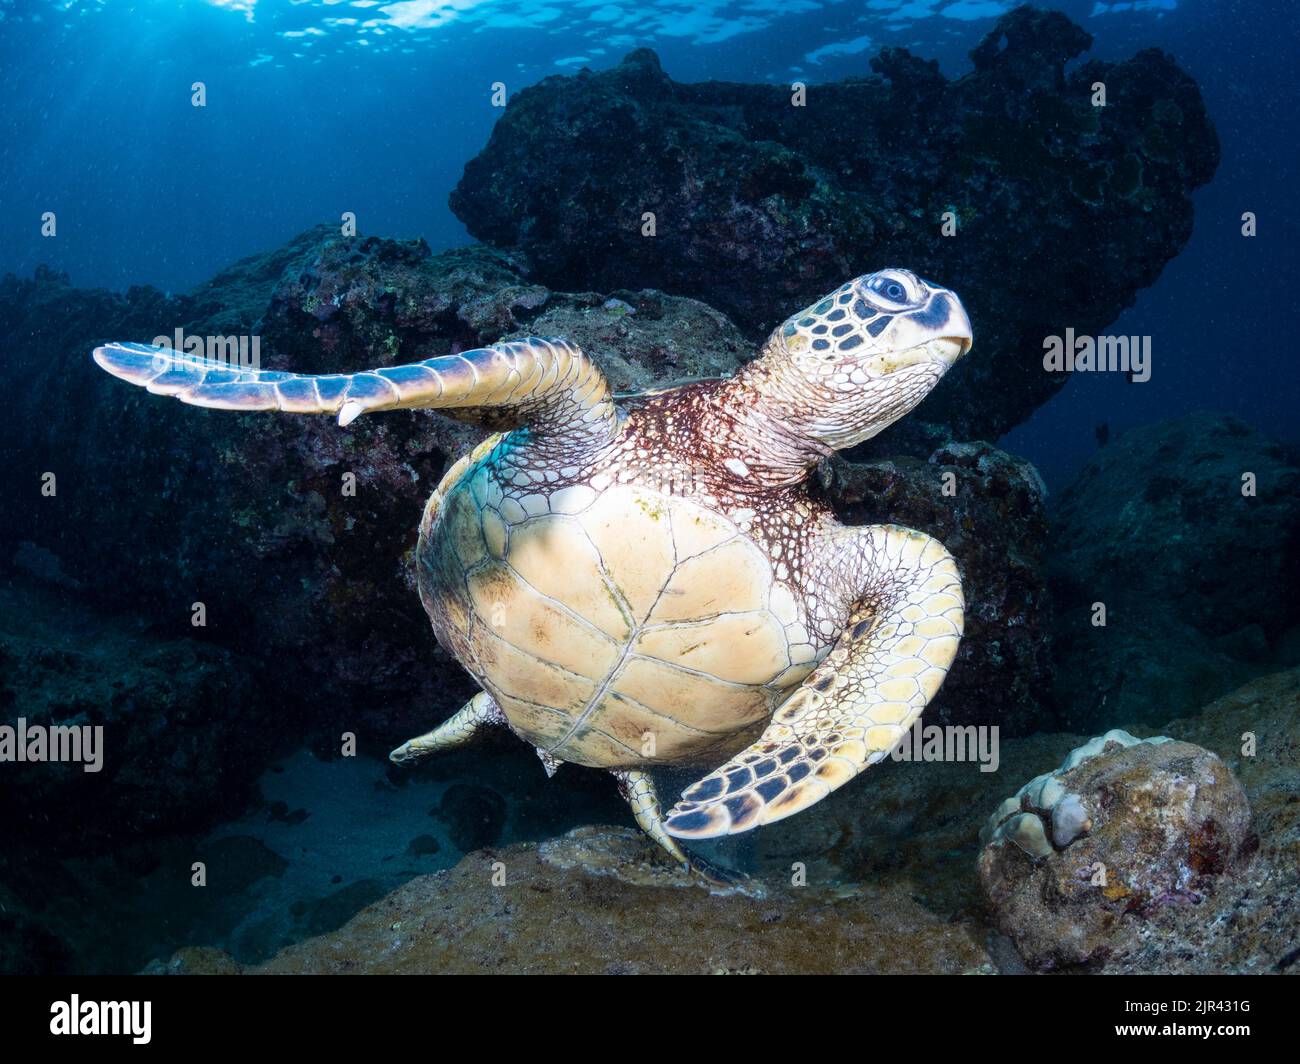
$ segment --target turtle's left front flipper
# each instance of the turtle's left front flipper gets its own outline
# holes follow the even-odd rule
[[[955,655],[963,628],[963,597],[956,563],[941,543],[923,534],[895,526],[875,526],[853,531],[846,555],[856,559],[866,580],[842,635],[828,656],[778,708],[772,721],[757,742],[687,790],[666,818],[666,831],[679,838],[705,838],[737,833],[790,816],[816,802],[889,754],[938,690]]]
[[[617,417],[611,393],[600,369],[575,345],[563,340],[532,337],[399,366],[377,368],[350,374],[309,375],[238,367],[165,348],[120,342],[97,348],[92,354],[97,364],[116,377],[193,405],[238,411],[277,410],[292,413],[336,413],[342,426],[366,412],[412,408],[434,408],[446,411],[490,411],[500,426],[530,425],[545,428],[551,435],[590,438],[603,442],[613,432]]]

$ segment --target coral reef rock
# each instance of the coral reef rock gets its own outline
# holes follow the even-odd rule
[[[1213,898],[1220,878],[1246,864],[1258,844],[1246,795],[1229,768],[1217,755],[1194,745],[1159,737],[1141,740],[1116,729],[1074,750],[1056,771],[1038,776],[1000,805],[986,826],[979,866],[981,880],[999,926],[1031,968],[1048,971],[1120,958],[1143,938],[1148,918],[1163,910],[1175,910],[1186,923],[1203,922],[1218,914]]]
[[[1212,911],[1192,915],[1178,907],[1166,907],[1147,920],[1145,931],[1123,956],[1106,963],[1101,971],[1128,972],[1294,974],[1300,964],[1300,907],[1295,903],[1300,894],[1300,669],[1264,676],[1205,706],[1197,715],[1164,723],[1161,730],[1215,752],[1242,783],[1250,804],[1259,841],[1258,850],[1247,864],[1220,878]]]
[[[974,71],[953,81],[901,48],[887,48],[871,62],[874,76],[809,86],[801,107],[785,86],[671,81],[650,50],[634,51],[612,70],[551,77],[514,94],[483,151],[469,163],[451,198],[452,209],[478,240],[523,252],[537,281],[563,289],[653,288],[705,300],[756,334],[853,276],[891,265],[905,266],[958,289],[974,323],[978,356],[959,363],[918,415],[950,427],[958,438],[998,438],[1063,386],[1067,374],[1043,371],[1043,339],[1072,326],[1080,335],[1101,333],[1183,246],[1192,232],[1191,192],[1213,176],[1220,148],[1196,85],[1166,54],[1149,49],[1124,62],[1090,61],[1064,70],[1093,40],[1063,15],[1022,7],[1005,15],[972,54]],[[1096,81],[1112,90],[1104,108],[1092,105]],[[1080,259],[1105,261],[1104,270],[1079,270]],[[892,435],[913,433],[916,418],[908,418]]]
[[[1026,780],[1045,772],[1073,781],[1112,762],[1109,754],[1064,773],[1054,770],[1087,736],[1040,733],[1001,741],[997,773],[956,761],[919,764],[884,762],[804,813],[710,848],[707,857],[750,873],[767,892],[712,893],[668,860],[634,828],[581,827],[550,839],[556,823],[591,823],[591,811],[529,817],[534,836],[546,840],[468,854],[455,868],[411,881],[337,930],[284,949],[264,966],[268,971],[650,971],[725,972],[868,971],[1021,972],[1027,967],[1009,938],[996,932],[977,871],[981,828],[1006,793],[1006,779]],[[1162,761],[1188,755],[1192,769],[1220,780],[1238,776],[1253,810],[1259,848],[1217,875],[1206,870],[1202,877],[1216,887],[1200,904],[1168,899],[1116,918],[1123,947],[1094,962],[1102,972],[1293,972],[1300,926],[1300,698],[1300,669],[1265,677],[1189,716],[1164,724],[1162,731],[1183,741],[1111,749],[1111,754]],[[218,954],[183,952],[150,970],[179,972],[230,969],[234,963]],[[1077,835],[1058,857],[1106,833],[1100,819],[1086,825],[1070,812]],[[1108,809],[1072,783],[1088,820]],[[1011,843],[1005,856],[1014,872],[1034,862]],[[1156,794],[1133,768],[1138,797],[1149,809]],[[164,957],[182,943],[210,945],[218,938],[177,937]],[[664,773],[665,795],[691,776]],[[572,769],[571,787],[598,775]],[[594,819],[621,812],[609,787],[609,807]],[[1239,797],[1216,799],[1239,811]]]
[[[948,924],[916,903],[905,890],[865,888],[849,893],[797,886],[761,899],[744,893],[712,894],[671,865],[631,829],[585,829],[541,847],[525,844],[471,854],[452,870],[417,878],[363,911],[339,931],[287,948],[255,971],[266,973],[354,973],[489,972],[603,974],[693,973],[697,974],[915,971],[945,973],[986,970],[989,959],[971,930]],[[149,970],[176,973],[220,970],[226,962],[210,951],[183,951]]]
[[[1300,607],[1291,591],[1300,581],[1300,467],[1286,447],[1231,417],[1194,414],[1123,433],[1100,450],[1061,497],[1052,517],[1049,581],[1055,605],[1056,700],[1066,727],[1087,732],[1120,721],[1154,724],[1267,671],[1300,663],[1300,646],[1294,638]],[[1105,626],[1093,625],[1098,603],[1105,606]],[[1254,494],[1243,491],[1249,473]]]

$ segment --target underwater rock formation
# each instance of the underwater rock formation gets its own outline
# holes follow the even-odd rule
[[[808,87],[801,107],[786,86],[673,82],[650,50],[635,51],[613,70],[552,77],[514,94],[482,153],[468,163],[450,205],[476,238],[526,255],[532,278],[563,289],[655,288],[705,300],[757,335],[846,279],[888,265],[904,266],[958,290],[975,326],[975,356],[961,361],[918,412],[920,419],[948,426],[958,439],[995,438],[1024,419],[1063,385],[1066,376],[1042,370],[1043,340],[1072,326],[1079,334],[1102,332],[1185,244],[1193,226],[1190,193],[1210,179],[1218,163],[1218,142],[1196,85],[1166,54],[1149,49],[1122,63],[1090,61],[1065,74],[1065,64],[1091,47],[1091,37],[1064,16],[1024,7],[1006,14],[973,53],[974,71],[953,81],[901,48],[886,48],[871,64],[876,76]],[[915,416],[891,430],[892,437],[918,432]],[[1106,106],[1093,106],[1094,83],[1106,85]],[[942,235],[946,215],[956,226],[955,236]]]
[[[51,592],[23,587],[0,587],[0,725],[23,728],[18,734],[49,736],[51,727],[79,729],[81,763],[26,761],[4,764],[0,777],[1,836],[7,846],[35,846],[48,853],[75,852],[82,857],[173,831],[202,829],[221,815],[235,815],[247,799],[264,755],[266,711],[254,696],[258,677],[253,663],[221,647],[181,638],[162,638],[67,603]],[[49,752],[29,741],[25,750]]]
[[[743,894],[712,895],[664,860],[644,837],[627,828],[582,828],[542,846],[524,844],[473,853],[452,870],[418,878],[363,911],[339,931],[290,947],[254,971],[268,973],[562,972],[576,974],[773,974],[908,971],[954,974],[982,969],[988,959],[972,931],[945,923],[911,899],[906,890],[865,888],[849,893],[807,887],[760,899]],[[184,951],[150,970],[176,973],[228,970],[225,959],[210,951]],[[494,874],[504,868],[506,885],[494,885]]]
[[[1171,824],[1183,823],[1182,814],[1208,805],[1223,811],[1236,832],[1243,810],[1237,778],[1253,813],[1259,847],[1220,874],[1208,870],[1220,848],[1206,833],[1195,851],[1208,859],[1198,877],[1215,885],[1200,903],[1164,896],[1134,913],[1117,901],[1115,923],[1090,971],[1143,973],[1268,973],[1294,970],[1300,920],[1300,689],[1300,669],[1265,677],[1160,729],[1178,741],[1119,750],[1062,774],[1054,768],[1088,738],[1066,733],[1042,733],[1002,741],[999,772],[984,773],[971,763],[894,764],[888,759],[805,813],[729,843],[753,846],[745,862],[733,850],[726,859],[751,871],[767,894],[708,894],[633,829],[585,827],[539,843],[481,850],[446,872],[413,880],[333,932],[285,949],[258,971],[931,971],[1024,972],[1026,963],[991,923],[978,872],[980,829],[1006,793],[1008,779],[1026,780],[1045,772],[1066,778],[1091,812],[1109,815],[1128,792],[1146,815],[1163,795],[1180,799],[1169,807]],[[148,969],[161,972],[229,971],[238,966],[216,950],[182,950]],[[1122,808],[1116,827],[1092,824],[1052,861],[1137,826]],[[1113,864],[1110,883],[1133,888],[1121,875],[1134,855],[1156,868],[1151,850],[1136,849]],[[1071,936],[1067,923],[1027,904],[1026,919]],[[1013,843],[1006,858],[1017,875],[1033,863]],[[1192,798],[1187,787],[1201,777],[1211,780],[1208,793]],[[1115,783],[1115,792],[1079,787],[1084,779]],[[1162,838],[1158,816],[1146,843]],[[502,866],[505,884],[488,885]],[[1114,757],[1134,758],[1122,772]],[[791,884],[797,869],[807,885]]]
[[[0,466],[0,489],[16,503],[0,537],[0,561],[17,557],[77,585],[90,603],[138,611],[169,634],[216,641],[260,664],[278,713],[277,734],[314,735],[323,754],[347,731],[380,753],[459,707],[471,692],[468,680],[434,644],[407,565],[423,504],[451,454],[477,433],[426,410],[361,419],[342,430],[331,419],[241,415],[152,402],[144,392],[126,391],[92,365],[88,352],[105,339],[146,341],[180,327],[187,336],[256,334],[263,367],[328,372],[413,360],[535,332],[566,336],[592,351],[619,391],[732,371],[756,351],[723,314],[699,302],[658,292],[561,293],[524,281],[508,256],[478,245],[433,255],[423,242],[341,237],[321,226],[273,252],[238,263],[188,295],[168,297],[150,289],[133,289],[124,296],[78,290],[58,275],[0,281],[0,325],[10,337],[8,378],[33,398],[0,425],[0,449],[33,457]],[[958,473],[962,563],[978,576],[967,597],[974,622],[962,649],[982,672],[982,685],[1006,691],[992,708],[1027,726],[1044,634],[1036,585],[1023,565],[997,576],[1008,554],[1030,561],[1041,552],[1041,513],[1031,490],[1032,472],[990,448],[953,446],[936,463],[901,476],[882,466],[862,479],[842,478],[851,520],[902,519],[938,536],[956,530],[935,478],[951,467]],[[989,722],[991,709],[983,691],[958,685],[943,697],[944,719]],[[44,471],[57,473],[57,495],[40,495]],[[867,507],[863,493],[879,487],[887,505]],[[194,603],[204,604],[206,626],[192,626]]]
[[[1220,878],[1210,912],[1189,913],[1170,906],[1149,916],[1146,933],[1121,957],[1114,958],[1101,969],[1108,972],[1235,973],[1294,973],[1300,961],[1300,907],[1295,903],[1300,894],[1300,669],[1266,675],[1205,706],[1197,715],[1163,723],[1161,731],[1215,752],[1243,786],[1252,812],[1259,845],[1249,863]]]
[[[454,869],[410,882],[335,931],[284,950],[265,966],[272,971],[591,971],[728,970],[795,971],[1026,971],[1012,943],[992,925],[978,870],[981,829],[1014,781],[1049,773],[1088,737],[1063,733],[1039,733],[1002,741],[996,773],[969,762],[895,763],[888,759],[804,813],[729,841],[713,857],[756,877],[745,894],[709,894],[632,828],[584,827],[547,839],[561,825],[592,819],[592,813],[538,817],[532,823],[540,843],[497,847],[469,855]],[[1179,740],[1143,749],[1166,753],[1195,744],[1191,765],[1205,767],[1211,752],[1223,762],[1213,777],[1236,776],[1253,810],[1258,849],[1215,880],[1216,890],[1200,904],[1157,905],[1119,918],[1120,929],[1140,923],[1143,932],[1088,970],[1107,972],[1273,972],[1293,970],[1300,922],[1300,709],[1300,669],[1265,677],[1159,730]],[[215,951],[181,950],[149,971],[233,970],[235,962]],[[488,886],[499,861],[505,866],[505,884]],[[1150,781],[1137,768],[1125,778],[1144,788]],[[215,941],[197,936],[179,940],[198,945]]]
[[[1052,516],[1049,574],[1055,605],[1056,698],[1065,726],[1088,732],[1122,722],[1156,723],[1198,701],[1218,695],[1263,672],[1300,662],[1300,647],[1293,638],[1300,611],[1292,590],[1300,580],[1300,465],[1285,446],[1231,417],[1195,414],[1122,433],[1100,450],[1063,494]],[[1105,604],[1105,626],[1093,625],[1096,602]],[[1254,494],[1243,493],[1245,475],[1253,475]]]
[[[1247,800],[1239,782],[1218,756],[1199,747],[1162,737],[1140,740],[1117,729],[1073,751],[1056,771],[1035,778],[996,810],[986,826],[979,868],[981,880],[999,927],[1032,969],[1047,970],[1097,963],[1123,955],[1143,936],[1145,919],[1164,909],[1179,908],[1188,923],[1214,919],[1217,881],[1245,863],[1258,845]]]

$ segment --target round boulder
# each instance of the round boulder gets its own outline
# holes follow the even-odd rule
[[[1095,964],[1119,958],[1137,945],[1156,915],[1183,914],[1194,920],[1211,919],[1218,882],[1249,856],[1255,845],[1250,808],[1239,782],[1217,755],[1191,744],[1162,737],[1141,740],[1116,729],[1073,751],[1058,769],[1033,779],[999,807],[985,828],[979,866],[982,885],[1000,931],[1010,938],[1029,967],[1040,971]],[[1161,933],[1168,933],[1169,921],[1161,920]]]

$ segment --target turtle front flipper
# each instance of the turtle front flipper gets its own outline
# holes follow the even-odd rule
[[[770,724],[754,744],[688,789],[666,818],[665,831],[678,838],[706,838],[738,833],[788,817],[818,801],[890,753],[940,687],[955,655],[963,628],[963,596],[956,562],[937,539],[893,525],[846,530],[846,561],[868,577],[850,613],[847,626],[829,655],[777,709]]]
[[[575,345],[563,340],[528,338],[400,366],[379,368],[353,374],[310,375],[245,368],[164,348],[130,343],[115,343],[94,349],[93,359],[109,373],[156,394],[172,396],[192,405],[241,411],[276,410],[293,413],[337,413],[340,425],[347,425],[362,413],[407,408],[439,408],[448,412],[490,410],[498,428],[532,424],[557,435],[579,435],[608,440],[617,422],[611,391],[600,369]]]

